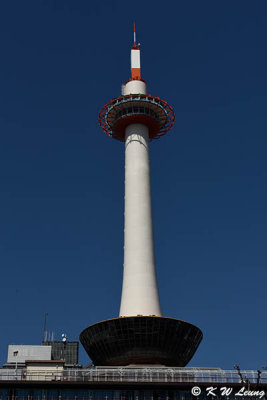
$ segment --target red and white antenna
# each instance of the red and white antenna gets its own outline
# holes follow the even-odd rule
[[[131,49],[131,79],[136,80],[141,80],[141,72],[140,53],[140,44],[136,44],[136,33],[135,22],[134,24],[134,43]]]

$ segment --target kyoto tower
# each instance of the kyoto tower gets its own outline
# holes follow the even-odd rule
[[[149,142],[167,133],[172,127],[174,123],[174,112],[171,106],[165,101],[157,97],[147,94],[147,83],[141,78],[140,45],[136,41],[136,34],[134,29],[134,41],[131,51],[131,78],[122,87],[122,95],[109,101],[101,110],[99,116],[99,122],[104,132],[114,139],[125,143],[125,202],[124,225],[124,256],[123,283],[119,318],[115,318],[100,322],[86,328],[80,335],[80,341],[95,365],[161,364],[167,366],[184,366],[190,361],[202,339],[202,333],[200,329],[189,323],[177,319],[164,317],[161,314],[155,266],[151,196],[149,150]]]

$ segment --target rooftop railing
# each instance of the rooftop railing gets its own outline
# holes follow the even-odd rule
[[[267,384],[267,371],[245,370],[239,372],[235,370],[229,370],[201,368],[173,368],[151,367],[153,368],[139,367],[135,368],[129,367],[118,368],[100,367],[93,367],[88,369],[66,369],[59,371],[45,369],[36,371],[29,371],[25,368],[19,369],[4,369],[0,370],[0,381],[46,381],[71,382],[128,383],[190,383],[225,383],[229,384],[234,383]]]

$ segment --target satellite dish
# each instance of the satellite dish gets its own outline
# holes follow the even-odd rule
[[[67,336],[64,332],[62,335],[62,341],[64,344],[67,340]]]

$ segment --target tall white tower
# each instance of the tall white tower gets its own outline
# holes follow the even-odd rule
[[[202,338],[201,330],[193,325],[176,319],[162,317],[160,306],[155,266],[151,196],[149,150],[149,142],[165,134],[174,125],[174,112],[171,106],[165,101],[157,97],[147,94],[147,86],[145,81],[141,78],[140,45],[136,43],[136,35],[134,30],[134,43],[131,49],[131,78],[122,87],[122,95],[112,100],[105,105],[100,112],[99,117],[100,126],[109,136],[125,143],[125,177],[124,260],[123,283],[120,312],[121,317],[97,323],[85,329],[80,335],[80,339],[88,354],[96,365],[126,365],[131,363],[156,364],[184,366],[191,359]]]
[[[153,315],[161,316],[161,312],[157,284],[155,266],[152,213],[151,202],[150,172],[149,151],[149,128],[150,124],[146,121],[135,121],[136,113],[130,117],[129,122],[125,129],[125,218],[124,241],[124,261],[123,284],[120,313],[120,316]],[[124,85],[122,89],[122,95],[126,96],[139,95],[146,95],[146,83],[141,80],[140,48],[134,39],[134,44],[131,50],[131,80]],[[147,110],[150,111],[150,104]]]

